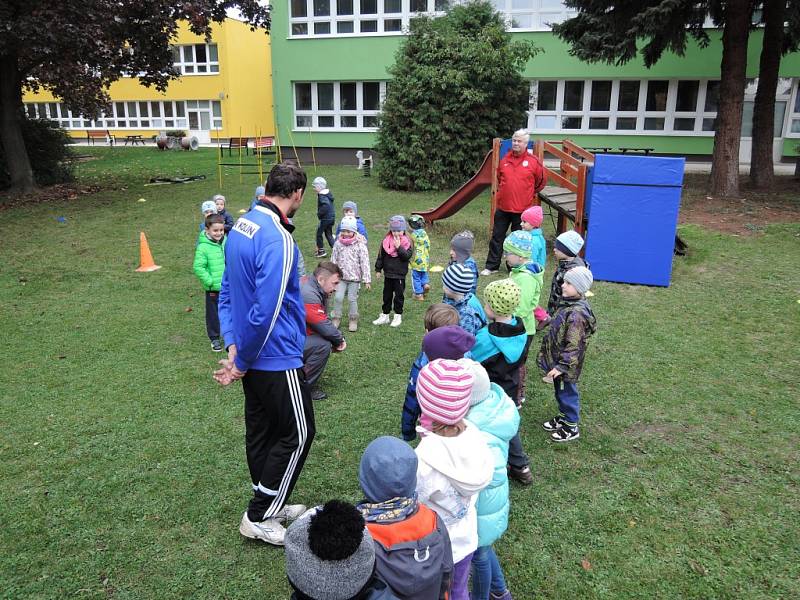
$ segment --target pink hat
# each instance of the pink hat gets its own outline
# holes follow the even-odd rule
[[[536,228],[540,227],[542,223],[543,219],[543,212],[541,206],[531,206],[522,213],[521,219]]]
[[[443,359],[437,359],[424,366],[418,374],[416,394],[422,413],[436,422],[448,425],[459,423],[469,410],[474,380],[474,376],[471,370],[453,360]]]

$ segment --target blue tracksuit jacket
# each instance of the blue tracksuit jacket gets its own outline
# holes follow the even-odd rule
[[[299,253],[291,234],[294,228],[276,206],[263,199],[250,211],[238,219],[230,233],[226,245],[226,264],[219,297],[219,313],[221,330],[227,343],[235,343],[237,348],[236,365],[240,370],[283,371],[303,367],[303,350],[305,342],[305,308],[300,292],[300,283],[296,267]]]

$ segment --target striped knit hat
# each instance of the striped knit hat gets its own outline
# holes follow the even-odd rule
[[[427,364],[420,370],[417,381],[417,397],[422,413],[430,418],[435,422],[447,425],[453,425],[459,423],[467,413],[470,407],[470,402],[474,380],[474,376],[471,370],[453,360],[437,359]]]
[[[584,241],[580,234],[573,230],[569,230],[557,236],[554,246],[563,253],[568,256],[573,257],[577,256],[583,247]]]
[[[443,286],[447,288],[451,291],[458,294],[467,294],[473,286],[475,277],[473,272],[467,267],[458,263],[451,263],[444,271],[442,275],[442,280]]]

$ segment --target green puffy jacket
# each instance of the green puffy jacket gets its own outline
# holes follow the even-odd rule
[[[522,319],[527,335],[534,335],[536,332],[536,321],[533,312],[538,305],[543,284],[543,274],[542,267],[536,263],[529,262],[513,268],[510,274],[510,278],[518,284],[521,289],[521,296],[520,303],[514,315]]]
[[[194,272],[202,284],[205,291],[219,291],[221,286],[221,282],[225,266],[224,248],[227,237],[224,237],[220,244],[208,238],[203,232],[200,237],[196,250],[193,266]]]

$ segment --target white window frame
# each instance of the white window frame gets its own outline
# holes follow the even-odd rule
[[[289,20],[287,35],[289,39],[327,38],[334,37],[393,36],[404,35],[408,33],[411,18],[421,14],[429,16],[440,16],[444,14],[444,10],[436,11],[437,0],[427,0],[427,12],[410,12],[411,0],[401,0],[401,11],[397,13],[385,13],[384,8],[384,0],[376,0],[377,12],[362,15],[360,11],[360,0],[353,0],[353,15],[337,15],[337,0],[330,0],[330,15],[314,16],[314,0],[306,0],[306,17],[291,17],[291,0],[287,0]],[[350,33],[337,33],[338,22],[348,22],[353,21],[354,32]],[[323,23],[330,22],[330,33],[315,34],[314,29],[315,23]],[[385,31],[385,21],[401,20],[400,31]],[[361,31],[362,21],[377,21],[377,31]],[[293,26],[306,24],[307,34],[293,34]],[[456,3],[451,1],[451,5]]]
[[[378,130],[378,126],[364,126],[364,117],[380,117],[380,109],[385,98],[387,86],[387,81],[362,81],[348,80],[346,81],[322,81],[318,82],[300,81],[292,82],[293,98],[293,130],[298,132],[307,131],[334,132],[374,132]],[[365,83],[377,83],[379,87],[379,110],[366,110],[363,106],[363,88]],[[350,83],[356,83],[356,110],[341,110],[341,85]],[[333,110],[319,110],[318,105],[318,84],[333,84]],[[311,85],[311,109],[297,109],[297,84]],[[341,122],[342,117],[350,117],[355,116],[357,120],[357,127],[342,127]],[[319,126],[319,117],[333,117],[335,124],[331,127]],[[311,118],[311,126],[298,126],[298,117]]]
[[[219,46],[215,43],[209,43],[203,44],[200,43],[196,44],[191,44],[175,45],[170,49],[178,51],[180,60],[177,61],[173,60],[173,66],[181,75],[188,76],[211,76],[220,74],[219,55]],[[195,47],[205,45],[206,60],[197,62],[197,59]],[[191,48],[192,61],[185,61],[184,59],[187,48]],[[217,60],[213,61],[210,58],[211,53],[210,48],[213,46],[216,50],[217,56]],[[206,68],[205,72],[198,72],[199,67]],[[190,68],[191,72],[186,70]]]
[[[795,79],[788,102],[786,120],[783,133],[783,137],[795,139],[800,138],[800,79]],[[796,127],[796,131],[793,131],[793,124]]]
[[[577,15],[579,11],[567,9],[561,2],[559,9],[549,8],[541,6],[548,0],[528,0],[530,6],[522,9],[512,7],[515,0],[491,0],[497,11],[504,16],[507,30],[514,32],[533,31],[551,31],[551,24],[562,22]],[[532,20],[530,27],[514,27],[513,23],[516,16],[530,16]]]
[[[175,101],[127,100],[115,100],[111,102],[110,113],[103,113],[96,119],[88,119],[80,115],[73,114],[63,103],[49,102],[32,102],[23,104],[28,118],[41,118],[56,121],[64,130],[75,130],[91,128],[125,131],[132,130],[188,129],[187,105],[192,102],[208,102],[207,108],[199,109],[209,111],[212,129],[223,128],[221,105],[220,100],[179,100]],[[173,114],[169,117],[165,116],[164,105],[169,105]],[[147,106],[148,116],[141,115],[143,103]],[[218,106],[220,117],[214,117],[214,110]],[[159,116],[152,116],[157,105]],[[183,112],[183,117],[177,116],[180,108]],[[123,128],[117,125],[122,121],[126,124]],[[121,115],[118,104],[122,104]],[[135,111],[131,111],[131,105],[134,105]]]
[[[557,81],[556,110],[537,111],[538,80],[531,81],[531,109],[528,114],[528,127],[530,131],[543,133],[560,132],[572,134],[597,135],[632,135],[713,136],[715,131],[702,131],[703,118],[716,118],[717,113],[704,111],[707,86],[709,79],[682,78],[668,80],[666,105],[664,111],[648,111],[646,103],[649,80],[634,80],[599,78],[595,81],[611,81],[610,111],[591,111],[591,92],[595,80],[584,80],[582,110],[564,110],[565,81],[578,81],[576,78],[555,80],[541,79],[545,81]],[[696,111],[675,113],[678,82],[687,80],[698,81],[698,90]],[[619,111],[620,86],[622,81],[637,81],[639,85],[637,111]],[[694,126],[692,130],[674,130],[674,118],[694,118]],[[562,125],[564,117],[581,117],[581,129],[565,129]],[[664,118],[664,129],[644,129],[646,118]],[[617,123],[619,118],[636,118],[636,129],[617,129]],[[590,129],[591,118],[609,118],[609,129]],[[544,128],[537,125],[536,117],[554,117],[555,128]],[[651,81],[661,81],[666,79],[655,78]]]

